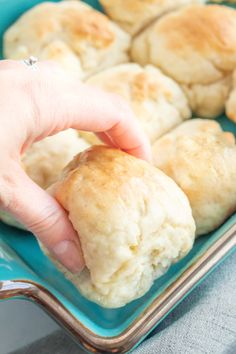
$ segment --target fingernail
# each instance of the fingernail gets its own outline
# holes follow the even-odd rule
[[[82,253],[74,241],[68,240],[64,240],[59,243],[53,248],[53,252],[55,255],[66,268],[73,273],[77,273],[81,271],[83,269],[84,265]]]

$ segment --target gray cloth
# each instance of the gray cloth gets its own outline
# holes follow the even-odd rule
[[[133,354],[219,354],[236,354],[236,255],[234,253],[222,264],[177,307],[149,336],[137,349],[133,351]],[[27,347],[13,353],[15,354],[80,354],[84,353],[63,331],[59,331]]]

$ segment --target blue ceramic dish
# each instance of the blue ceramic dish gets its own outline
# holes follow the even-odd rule
[[[198,239],[189,255],[177,264],[171,267],[167,274],[158,279],[148,293],[143,297],[122,308],[113,310],[104,309],[82,297],[78,291],[54,266],[42,253],[36,241],[30,233],[13,228],[0,223],[0,299],[9,299],[15,297],[28,298],[38,303],[76,338],[89,352],[110,353],[126,353],[136,346],[207,274],[228,255],[236,249],[236,213],[217,230]],[[8,26],[22,13],[31,7],[43,1],[27,0],[0,0],[0,39]],[[236,125],[222,116],[219,121],[224,129],[231,131],[236,134]],[[96,1],[86,1],[95,7],[100,8]]]

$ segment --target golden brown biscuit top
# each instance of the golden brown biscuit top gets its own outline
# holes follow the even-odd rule
[[[109,20],[105,15],[91,8],[82,2],[70,1],[66,2],[54,3],[43,3],[39,5],[23,15],[20,20],[23,27],[27,22],[27,28],[30,28],[32,33],[38,41],[44,43],[45,41],[49,42],[53,40],[56,35],[65,39],[67,35],[72,41],[72,45],[76,46],[79,40],[84,40],[88,41],[96,47],[99,48],[105,48],[115,41],[115,36]]]
[[[152,79],[150,74],[146,72],[140,72],[142,73],[137,73],[133,78],[131,82],[131,94],[132,98],[136,101],[143,101],[148,98],[151,99],[156,100],[159,92],[163,94],[163,90],[164,90],[164,94],[172,96],[171,92],[166,90],[158,84],[157,83],[154,78]]]
[[[114,33],[111,29],[109,21],[104,15],[91,9],[86,9],[86,11],[76,11],[72,8],[67,8],[60,13],[60,21],[62,28],[66,28],[68,32],[72,37],[84,39],[94,44],[95,48],[105,48],[112,44],[115,39]]]
[[[166,45],[170,50],[178,52],[184,56],[185,52],[184,48],[185,46],[201,53],[206,56],[211,56],[213,49],[220,54],[220,57],[225,57],[236,53],[236,11],[225,6],[213,5],[206,6],[202,5],[192,5],[181,10],[163,18],[163,19],[156,23],[156,28],[154,29],[158,35],[161,33],[165,34]]]
[[[77,155],[68,165],[64,170],[60,180],[53,188],[53,193],[55,190],[55,195],[63,205],[67,205],[67,201],[71,199],[73,189],[76,184],[80,183],[80,179],[86,179],[86,184],[83,183],[83,193],[90,195],[94,192],[94,188],[97,190],[103,190],[107,188],[112,190],[112,199],[120,198],[120,187],[132,178],[146,178],[148,179],[157,173],[157,168],[142,160],[136,158],[120,150],[101,145],[99,146],[94,146]],[[103,200],[103,194],[99,197]]]
[[[138,159],[118,149],[115,149],[107,146],[101,145],[96,145],[98,146],[93,146],[85,151],[77,155],[68,165],[64,170],[64,176],[71,173],[77,172],[81,173],[81,168],[89,165],[91,168],[91,174],[93,174],[93,170],[92,166],[99,165],[99,170],[108,177],[115,172],[117,175],[117,177],[124,176],[127,178],[131,175],[133,175],[132,167],[135,168],[136,173],[143,175],[146,167],[150,166],[151,170],[153,167],[146,162]]]
[[[111,0],[100,0],[101,5],[103,6],[106,13],[113,19],[118,22],[120,26],[131,34],[134,35],[151,23],[154,19],[164,15],[168,12],[172,11],[178,8],[194,3],[205,3],[206,0]]]
[[[141,71],[138,72],[128,71],[128,64],[127,69],[116,73],[113,78],[116,82],[114,81],[110,82],[106,81],[106,89],[111,92],[116,91],[114,92],[120,93],[118,92],[124,93],[123,87],[125,82],[129,87],[129,95],[126,97],[129,98],[129,96],[131,100],[141,102],[147,99],[151,99],[156,100],[159,94],[163,95],[163,94],[167,97],[172,97],[172,92],[159,83],[149,72]]]
[[[132,101],[141,102],[150,99],[156,102],[160,95],[171,101],[173,98],[173,88],[168,86],[163,77],[162,73],[154,67],[150,65],[143,68],[134,63],[128,63],[130,64],[125,64],[114,67],[113,73],[111,69],[107,70],[89,79],[88,83],[94,85],[94,78],[98,80],[100,74],[100,82],[103,83],[103,87],[108,91],[115,92],[123,96]],[[96,86],[96,80],[95,83]]]

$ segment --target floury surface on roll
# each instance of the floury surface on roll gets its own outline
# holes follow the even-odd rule
[[[86,268],[78,275],[72,274],[59,266],[64,273],[78,288],[84,296],[104,307],[111,308],[121,307],[127,303],[142,296],[149,290],[155,279],[165,273],[169,266],[185,256],[192,247],[195,233],[195,225],[188,200],[184,194],[176,184],[162,172],[146,162],[129,155],[119,150],[103,146],[95,146],[79,154],[65,169],[60,180],[52,187],[51,192],[66,210],[73,225],[79,236],[86,264]]]
[[[62,1],[58,3],[48,2],[44,2],[34,7],[22,15],[6,32],[4,36],[4,54],[6,58],[13,59],[24,59],[33,55],[42,60],[55,60],[66,70],[81,78],[83,78],[111,66],[128,61],[128,51],[130,44],[130,36],[126,33],[104,15],[81,1]]]
[[[131,51],[132,59],[144,65],[150,63],[158,67],[166,74],[173,78],[181,85],[188,97],[192,110],[199,116],[211,118],[218,116],[223,112],[225,106],[225,102],[229,94],[232,84],[232,73],[236,66],[236,10],[228,7],[216,5],[191,5],[167,15],[157,21],[134,39]]]
[[[215,121],[198,119],[194,119],[183,123],[175,129],[158,140],[153,146],[153,156],[154,164],[174,180],[184,192],[189,199],[197,229],[196,236],[211,232],[218,227],[232,214],[236,211],[236,150],[235,137],[229,132],[223,132],[219,124]]]
[[[165,75],[159,70],[152,65],[148,65],[144,67],[134,63],[127,63],[106,70],[91,77],[86,83],[93,85],[110,92],[118,94],[124,98],[130,105],[141,126],[147,135],[151,143],[159,137],[182,122],[182,121],[191,117],[191,111],[186,97],[182,90],[176,82]],[[87,138],[82,131],[81,135],[86,139]],[[91,139],[88,141],[91,143]]]
[[[178,8],[189,4],[200,3],[205,3],[205,0],[139,0],[100,0],[100,2],[103,6],[107,14],[115,21],[126,31],[133,35],[151,22],[154,19],[168,12]]]
[[[89,144],[79,137],[77,131],[72,129],[68,129],[33,144],[26,151],[22,157],[22,167],[30,178],[38,185],[42,188],[45,189],[55,182],[63,169],[71,160],[75,155],[89,147]],[[0,219],[7,224],[24,229],[24,226],[20,224],[9,214],[3,211],[0,211]]]

